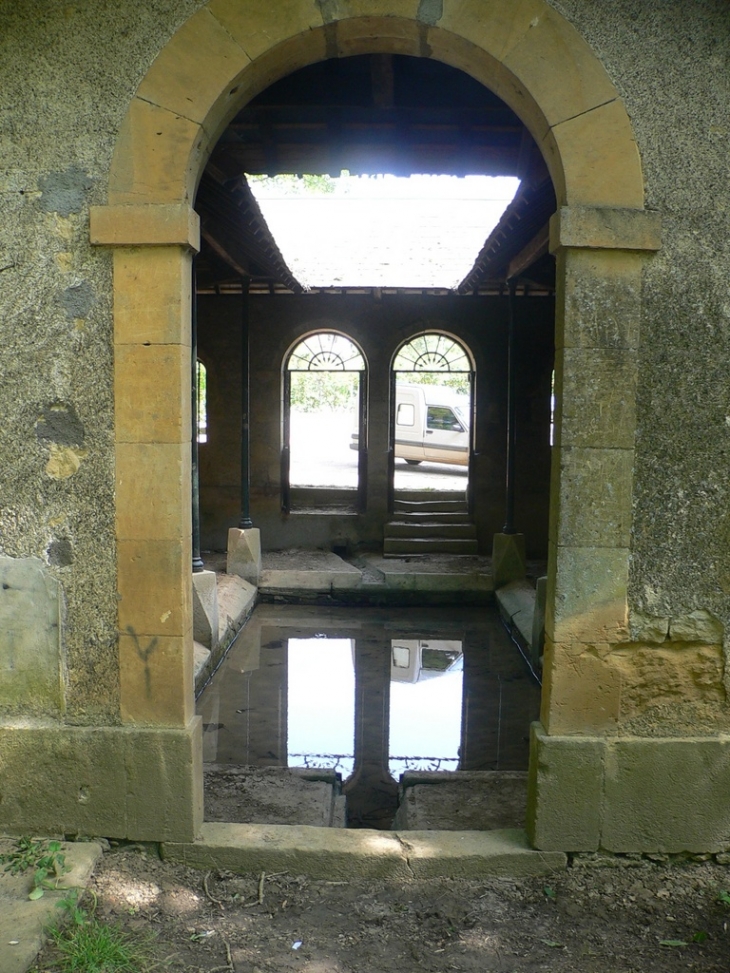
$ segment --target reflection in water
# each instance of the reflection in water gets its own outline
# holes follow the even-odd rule
[[[292,638],[288,640],[288,767],[327,768],[339,771],[345,779],[354,769],[354,718],[355,695],[354,644],[352,639],[332,639],[323,637],[311,639]]]
[[[413,640],[399,639],[392,642],[392,661],[390,695],[390,728],[389,771],[397,780],[405,770],[458,770],[461,734],[463,672],[463,654],[461,640]]]
[[[406,770],[523,770],[527,768],[529,723],[539,715],[539,690],[493,609],[328,609],[292,606],[259,606],[198,703],[204,723],[204,760],[209,763],[247,767],[301,767],[336,770],[342,775],[349,827],[389,827],[397,805],[399,776]]]

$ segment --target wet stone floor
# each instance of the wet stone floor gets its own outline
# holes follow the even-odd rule
[[[207,820],[380,828],[464,828],[519,827],[523,825],[530,723],[539,717],[540,687],[502,625],[496,608],[332,608],[262,605],[257,608],[197,702],[202,717]]]

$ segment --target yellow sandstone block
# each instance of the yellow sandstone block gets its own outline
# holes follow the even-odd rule
[[[225,114],[228,104],[237,105],[229,93],[238,76],[250,62],[250,58],[209,9],[203,8],[184,23],[160,53],[138,88],[136,96],[200,124],[207,123],[209,128],[215,128]]]
[[[120,130],[110,173],[109,204],[124,204],[190,202],[194,196],[198,176],[207,153],[208,138],[200,125],[184,116],[137,98],[132,101]]]
[[[191,374],[190,347],[179,345],[139,345],[116,345],[115,350],[115,421],[117,442],[142,443],[191,443]]]
[[[343,57],[376,52],[418,56],[422,53],[422,43],[423,33],[417,22],[390,18],[366,17],[358,17],[347,20],[339,21],[336,26],[336,42],[338,54]]]
[[[90,243],[97,245],[126,246],[161,246],[175,244],[196,251],[200,250],[200,218],[188,203],[149,204],[92,206],[90,210]]]
[[[621,688],[621,676],[617,671],[596,655],[586,651],[584,645],[556,644],[546,639],[544,660],[541,722],[550,735],[577,733],[587,734],[609,730],[615,727],[619,719]]]
[[[553,157],[551,172],[561,170],[560,183],[556,188],[559,201],[571,206],[643,208],[643,183],[639,153],[624,106],[620,100],[615,100],[585,113],[557,124],[551,128],[550,138],[543,141],[543,152],[559,153],[559,167]]]
[[[141,635],[135,632],[121,632],[119,636],[120,676],[120,703],[122,719],[126,723],[155,724],[185,726],[192,717],[194,710],[193,685],[192,632],[188,631],[185,636]]]
[[[130,248],[124,247],[114,249],[114,319],[115,341],[118,345],[127,343],[178,344],[191,345],[191,254],[179,247],[162,247]]]
[[[257,58],[279,44],[299,34],[309,32],[323,25],[321,9],[313,0],[277,0],[276,4],[268,0],[250,0],[244,4],[237,0],[211,0],[207,9],[246,53],[250,59]]]
[[[560,15],[545,4],[541,4],[543,9],[533,17],[519,36],[512,35],[503,52],[502,59],[504,64],[527,90],[533,92],[549,125],[553,126],[618,98],[618,94],[601,63],[577,31]]]
[[[166,444],[118,443],[116,447],[116,487],[117,509],[116,531],[118,540],[178,540],[191,535],[191,451],[189,443]]]
[[[151,636],[157,634],[181,636],[190,630],[192,622],[191,566],[191,547],[190,538],[169,541],[121,540],[117,543],[118,557],[117,587],[119,599],[118,606],[118,623],[120,631],[127,632],[130,627],[139,635]]]

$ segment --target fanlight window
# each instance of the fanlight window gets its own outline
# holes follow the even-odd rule
[[[288,369],[293,371],[365,371],[365,363],[361,353],[354,343],[342,335],[332,332],[319,332],[308,337],[295,347],[289,358]]]
[[[428,333],[416,336],[399,350],[394,362],[393,369],[400,372],[471,372],[472,368],[470,360],[464,348],[456,341],[447,335],[435,333]]]

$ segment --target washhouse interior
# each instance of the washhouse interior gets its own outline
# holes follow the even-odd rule
[[[229,527],[258,527],[263,551],[328,550],[351,562],[368,552],[424,560],[445,555],[487,559],[496,532],[521,533],[529,559],[543,563],[547,551],[554,324],[554,261],[548,252],[546,226],[556,200],[541,154],[520,119],[494,94],[464,73],[435,61],[390,54],[330,59],[295,72],[258,95],[234,118],[215,147],[200,184],[196,205],[201,218],[202,248],[196,260],[195,352],[205,376],[204,405],[198,397],[199,544],[205,558],[226,550]],[[197,702],[203,719],[207,818],[385,828],[414,825],[418,813],[433,827],[523,827],[530,723],[539,716],[539,679],[491,606],[430,609],[434,593],[425,591],[405,608],[259,606]],[[350,173],[516,176],[520,187],[495,228],[486,225],[470,271],[451,287],[347,284],[304,287],[291,271],[251,189],[252,176],[286,174],[334,175]],[[419,786],[455,783],[447,816],[416,809]],[[478,825],[465,811],[480,804]],[[308,818],[310,803],[327,809]],[[330,592],[328,605],[344,604]]]

